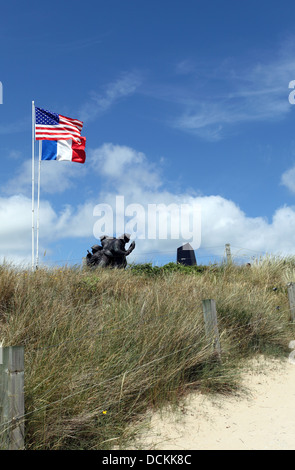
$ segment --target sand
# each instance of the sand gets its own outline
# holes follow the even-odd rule
[[[149,424],[149,429],[145,434],[138,437],[137,443],[134,448],[141,448],[145,450],[289,450],[295,450],[295,363],[292,352],[287,360],[265,360],[262,356],[247,365],[243,374],[242,392],[234,396],[226,397],[218,395],[210,396],[192,392],[178,410],[150,414],[146,419]]]

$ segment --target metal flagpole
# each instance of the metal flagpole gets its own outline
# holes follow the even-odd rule
[[[39,260],[39,217],[40,197],[40,186],[41,166],[41,162],[42,144],[42,140],[39,140],[39,155],[38,174],[38,194],[37,199],[38,197],[37,204],[37,238],[36,257],[36,268],[38,268]]]
[[[34,170],[34,161],[35,157],[34,153],[35,137],[35,108],[34,101],[32,101],[32,272],[34,269]]]

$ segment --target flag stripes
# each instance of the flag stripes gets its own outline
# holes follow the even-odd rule
[[[36,108],[35,135],[35,140],[50,140],[71,139],[75,141],[80,141],[81,131],[83,126],[83,122],[76,119],[69,118],[65,116],[50,112],[41,108]]]
[[[71,139],[66,140],[64,139],[56,141],[50,140],[44,140],[42,143],[42,151],[41,160],[47,160],[68,161],[82,163],[84,163],[86,158],[85,149],[86,141],[86,137],[81,137],[81,142],[79,143],[75,142]]]

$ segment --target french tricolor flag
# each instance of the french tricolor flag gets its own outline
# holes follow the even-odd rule
[[[86,158],[85,148],[86,142],[86,137],[80,137],[80,142],[76,142],[70,139],[66,140],[42,140],[42,151],[41,160],[73,161],[72,162],[84,163]]]

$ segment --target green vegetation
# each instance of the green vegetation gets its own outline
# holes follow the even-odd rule
[[[133,273],[140,274],[145,274],[151,276],[156,276],[168,273],[173,273],[178,272],[176,273],[193,274],[202,273],[209,269],[207,266],[187,266],[171,262],[163,266],[153,266],[152,263],[136,264],[132,264],[129,268]]]
[[[248,266],[233,265],[186,267],[172,263],[160,268],[149,265],[134,265],[125,270],[83,270],[79,268],[43,269],[31,272],[4,265],[0,267],[0,338],[6,346],[25,345],[25,405],[26,449],[109,449],[113,446],[124,447],[132,437],[132,428],[149,408],[156,409],[168,403],[177,404],[182,395],[193,389],[208,392],[232,393],[239,385],[239,374],[244,360],[256,354],[275,355],[287,355],[289,340],[294,339],[295,327],[290,322],[286,282],[295,281],[295,260],[268,258]],[[213,298],[216,302],[222,350],[222,363],[217,360],[205,336],[202,306],[202,299]]]

